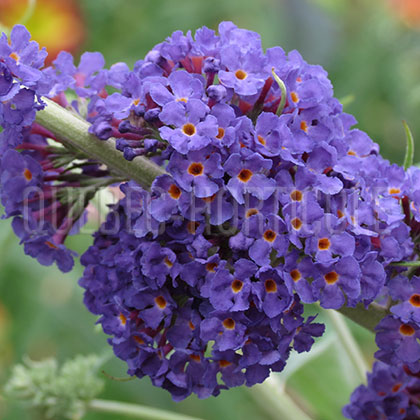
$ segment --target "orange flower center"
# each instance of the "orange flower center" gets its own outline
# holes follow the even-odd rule
[[[292,225],[295,230],[299,230],[302,226],[303,223],[302,223],[301,219],[300,219],[296,217],[297,218],[292,219],[291,222]]]
[[[291,92],[291,98],[293,102],[297,103],[299,101],[299,97],[297,93],[295,92]]]
[[[266,141],[263,136],[259,135],[258,134],[257,138],[260,144],[261,143],[262,145],[266,145]]]
[[[267,279],[265,282],[265,288],[267,293],[275,293],[277,290],[277,286],[274,280],[272,279]]]
[[[318,249],[321,250],[328,250],[330,248],[331,244],[329,239],[327,238],[320,238],[318,242]]]
[[[291,275],[293,281],[296,282],[300,280],[302,276],[301,275],[300,271],[297,269],[295,269],[290,272],[290,276]]]
[[[127,320],[124,314],[120,313],[119,316],[120,321],[123,326],[125,326],[127,321]]]
[[[295,190],[291,192],[290,197],[293,201],[297,201],[299,202],[301,201],[303,196],[302,192],[298,190]]]
[[[402,324],[399,329],[399,331],[402,335],[406,336],[410,336],[414,335],[415,331],[414,328],[407,324]]]
[[[164,297],[163,296],[159,296],[155,298],[155,302],[157,306],[161,309],[165,309],[167,305],[167,303]]]
[[[29,182],[30,181],[32,180],[33,176],[30,170],[29,169],[25,169],[23,174],[25,179]]]
[[[339,275],[334,271],[333,271],[326,274],[325,274],[324,278],[327,284],[334,284],[338,281],[339,277]]]
[[[306,122],[305,121],[301,121],[300,126],[301,129],[305,132],[309,131],[308,130],[308,126]]]
[[[224,328],[231,330],[235,328],[235,322],[232,318],[228,318],[224,320],[223,323]]]
[[[249,181],[252,178],[253,174],[249,169],[242,169],[238,175],[238,179],[243,182],[245,183]]]
[[[186,123],[182,128],[183,133],[188,136],[192,136],[196,133],[196,129],[194,125],[195,124],[190,123]]]
[[[264,232],[263,237],[267,242],[273,242],[276,238],[277,235],[273,230],[269,229]]]
[[[246,218],[248,218],[259,213],[259,211],[257,209],[253,208],[252,209],[248,209],[246,213]]]
[[[17,62],[19,61],[19,57],[18,54],[17,54],[14,52],[13,52],[8,56],[10,57],[16,61]]]
[[[217,139],[221,139],[223,138],[225,134],[225,130],[221,127],[218,128],[218,133],[216,137]]]
[[[202,175],[204,171],[204,167],[202,163],[200,163],[194,162],[190,164],[188,168],[188,172],[190,175],[197,176]]]
[[[237,79],[242,80],[246,79],[248,75],[245,71],[240,69],[235,72],[235,75]]]
[[[416,307],[420,307],[420,294],[413,294],[410,298],[409,300],[410,304]]]
[[[232,282],[231,287],[233,292],[236,293],[240,292],[242,290],[243,286],[243,282],[240,280],[238,279],[236,279]]]
[[[179,199],[180,195],[181,195],[181,191],[179,187],[174,184],[172,184],[169,189],[168,192],[171,197],[172,198],[176,200]]]
[[[212,263],[207,263],[206,266],[206,270],[209,272],[213,272],[214,274],[216,267],[217,269],[218,264],[214,262],[210,262]]]

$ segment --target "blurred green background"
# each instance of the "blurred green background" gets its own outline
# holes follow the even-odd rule
[[[264,47],[280,45],[286,50],[298,49],[309,63],[322,65],[328,70],[338,98],[354,98],[346,106],[346,111],[355,115],[361,128],[380,144],[384,156],[397,164],[403,161],[405,142],[401,119],[407,120],[415,136],[420,137],[420,0],[394,0],[228,0],[199,1],[195,0],[80,0],[77,13],[65,11],[56,24],[64,28],[68,17],[68,25],[75,36],[73,50],[79,53],[86,50],[103,52],[108,65],[118,61],[126,61],[131,65],[152,47],[176,30],[194,30],[203,25],[216,29],[221,20],[232,20],[238,25],[261,33]],[[78,266],[71,274],[64,275],[55,269],[42,267],[24,255],[12,233],[9,220],[0,223],[0,387],[5,383],[12,365],[21,361],[24,354],[36,359],[53,356],[62,361],[77,354],[102,353],[107,346],[105,337],[95,326],[95,319],[82,305],[82,290],[76,285],[82,269]],[[329,324],[328,333],[310,359],[295,358],[285,376],[288,393],[317,420],[342,420],[341,407],[348,402],[351,391],[360,382]],[[152,387],[148,379],[123,383],[106,380],[106,390],[101,397],[149,405],[193,415],[207,420],[226,419],[281,419],[264,400],[258,390],[241,388],[222,393],[220,397],[202,401],[192,397],[179,404],[173,403],[166,392]],[[60,15],[47,7],[43,9],[40,1],[28,25],[33,34],[38,33],[46,38],[60,38],[48,22]],[[6,420],[42,419],[36,413],[23,409],[21,405],[3,399],[0,393],[0,418]],[[349,323],[367,359],[371,361],[375,346],[372,335]],[[5,23],[17,14],[7,7],[19,1],[0,0],[0,22]],[[104,367],[113,376],[125,376],[124,363],[114,359]],[[70,240],[75,249],[82,253],[91,241],[90,236],[86,234]],[[120,420],[121,416],[90,413],[86,420]],[[415,159],[420,162],[420,146]],[[55,5],[72,3],[55,1]]]

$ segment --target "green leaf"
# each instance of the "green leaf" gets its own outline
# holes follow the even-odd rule
[[[272,71],[272,75],[275,81],[278,85],[281,91],[281,99],[278,107],[276,113],[276,115],[280,116],[283,110],[286,103],[287,90],[285,84],[275,72],[273,66]]]
[[[404,169],[408,169],[409,167],[413,165],[414,151],[414,141],[412,133],[410,129],[405,121],[403,121],[404,128],[406,133],[407,146],[406,147],[406,152],[403,167],[404,165]]]

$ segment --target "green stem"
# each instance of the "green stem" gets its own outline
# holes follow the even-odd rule
[[[36,117],[36,121],[42,126],[53,133],[57,139],[85,153],[88,157],[96,160],[108,166],[110,170],[126,179],[133,180],[143,187],[148,189],[156,177],[166,173],[163,169],[150,160],[144,157],[137,157],[131,162],[127,161],[123,156],[116,148],[114,139],[103,141],[88,132],[89,127],[89,123],[83,120],[76,115],[48,99],[42,98],[47,105],[44,110],[37,112]]]
[[[362,383],[366,383],[366,372],[370,369],[360,349],[342,315],[337,312],[333,310],[326,310],[327,315],[334,327],[334,329],[348,357],[355,369]]]
[[[420,260],[418,261],[411,261],[405,262],[393,263],[389,264],[392,266],[399,267],[420,267]]]
[[[144,406],[116,401],[111,401],[95,399],[88,404],[88,408],[93,411],[105,413],[112,413],[129,417],[138,418],[144,420],[200,420],[200,419],[181,414],[179,414],[167,411]]]
[[[337,311],[361,326],[373,332],[380,321],[382,319],[389,314],[387,309],[375,303],[371,303],[366,310],[363,304],[359,304],[354,308],[344,306]]]

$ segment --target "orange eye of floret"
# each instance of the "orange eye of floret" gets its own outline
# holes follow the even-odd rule
[[[190,123],[186,123],[182,128],[183,133],[188,136],[192,136],[196,133],[196,129],[194,125],[195,124]]]
[[[235,328],[235,322],[232,318],[228,318],[224,320],[223,323],[224,328],[231,330]]]
[[[181,193],[181,191],[179,187],[178,187],[174,184],[172,184],[169,189],[168,191],[170,196],[174,199],[178,199],[180,197]]]
[[[290,272],[290,276],[291,275],[293,281],[296,282],[300,280],[301,278],[301,274],[299,270],[297,269],[295,269]]]
[[[291,92],[291,98],[293,102],[297,103],[299,101],[299,97],[297,93],[295,92]]]
[[[321,238],[323,239],[319,239],[318,244],[318,249],[321,250],[327,250],[329,249],[331,244],[328,238]]]
[[[218,133],[216,137],[217,139],[221,139],[223,138],[225,134],[225,130],[221,127],[218,128]]]
[[[23,175],[24,177],[28,182],[32,180],[33,176],[30,170],[29,169],[25,169]]]
[[[238,175],[239,180],[240,180],[243,182],[247,182],[252,178],[253,174],[249,169],[242,169]]]
[[[293,201],[297,201],[299,202],[301,201],[303,196],[302,192],[298,190],[295,190],[290,193],[290,197]]]
[[[339,278],[339,275],[334,271],[333,271],[326,274],[325,274],[324,278],[327,284],[333,284],[337,282]]]
[[[299,230],[301,228],[303,223],[302,222],[299,218],[295,217],[297,218],[292,219],[291,222],[292,225],[294,229]]]
[[[257,209],[253,208],[248,210],[247,210],[246,214],[246,218],[248,218],[259,213]]]
[[[265,288],[267,293],[275,293],[277,290],[277,286],[274,280],[272,279],[267,279],[265,282]]]
[[[246,79],[247,75],[247,73],[243,70],[240,69],[235,72],[235,75],[237,79],[242,80]]]
[[[164,309],[167,305],[167,303],[164,297],[163,296],[159,296],[155,298],[155,302],[157,306],[161,309]]]
[[[236,279],[232,282],[231,287],[233,292],[236,293],[237,293],[242,290],[243,284],[242,280]]]
[[[399,331],[402,335],[406,336],[410,336],[414,335],[415,331],[414,328],[407,324],[402,324],[399,329]]]
[[[259,143],[263,145],[266,145],[266,141],[263,136],[259,135],[257,137]]]
[[[269,229],[264,232],[263,237],[267,242],[273,242],[276,238],[277,235],[273,230]]]
[[[416,307],[420,307],[420,295],[418,294],[413,294],[410,298],[409,300],[410,304]]]
[[[210,272],[215,272],[216,267],[217,269],[218,264],[214,262],[210,262],[212,263],[207,263],[206,266],[206,270]]]
[[[204,171],[204,167],[203,164],[195,162],[193,164],[192,162],[188,168],[188,172],[190,175],[197,176],[202,175]]]

